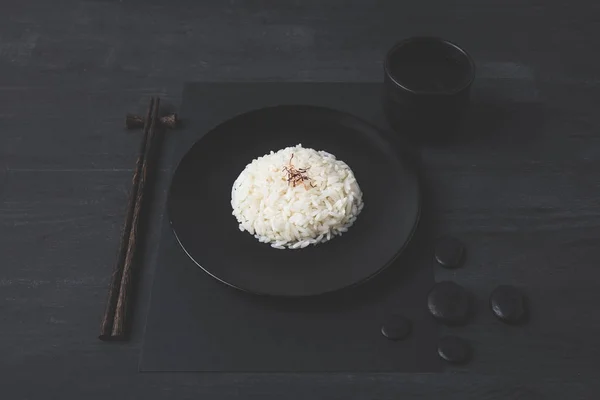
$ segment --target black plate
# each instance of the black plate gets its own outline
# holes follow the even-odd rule
[[[382,132],[373,126],[351,115],[330,109],[310,106],[279,106],[248,112],[224,122],[202,137],[182,159],[173,176],[169,196],[168,209],[172,228],[180,244],[192,260],[213,277],[233,287],[257,294],[285,296],[307,296],[327,293],[361,283],[379,273],[397,257],[410,239],[419,219],[420,195],[417,176]],[[329,152],[347,163],[354,172],[364,196],[364,209],[348,232],[326,243],[299,250],[279,250],[258,242],[251,234],[240,231],[231,207],[231,188],[234,181],[247,164],[257,157],[299,143],[304,146]]]

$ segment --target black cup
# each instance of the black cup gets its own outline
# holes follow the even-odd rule
[[[417,142],[438,143],[448,142],[457,137],[463,122],[468,106],[471,85],[475,76],[475,64],[466,51],[451,42],[436,37],[414,37],[399,42],[387,53],[384,64],[384,110],[390,124],[397,132],[406,134]]]

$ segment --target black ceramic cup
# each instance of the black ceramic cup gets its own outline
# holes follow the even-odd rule
[[[475,64],[467,52],[455,44],[439,38],[431,37],[414,37],[399,42],[387,52],[384,64],[384,92],[383,96],[384,110],[391,126],[399,133],[405,133],[412,139],[418,142],[434,143],[449,142],[459,134],[468,106],[471,85],[475,76]]]

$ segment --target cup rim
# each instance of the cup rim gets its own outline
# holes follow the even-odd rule
[[[475,78],[475,71],[476,69],[474,61],[468,52],[456,44],[448,40],[433,36],[413,36],[397,42],[390,48],[386,54],[384,62],[384,71],[387,77],[397,86],[408,92],[418,95],[454,95],[461,92],[470,86],[473,82]],[[445,45],[450,46],[459,51],[468,60],[469,66],[469,76],[464,85],[449,91],[427,91],[410,89],[395,78],[391,72],[389,63],[392,54],[403,46],[409,43],[424,40],[441,43]]]

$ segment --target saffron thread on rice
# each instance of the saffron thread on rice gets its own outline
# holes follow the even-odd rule
[[[316,187],[311,181],[310,183],[311,178],[306,174],[310,166],[306,168],[296,168],[292,163],[294,155],[292,152],[288,165],[283,167],[282,171],[286,172],[288,185],[295,187],[299,184],[302,183],[307,190],[309,189],[306,187],[307,181],[312,188]]]

